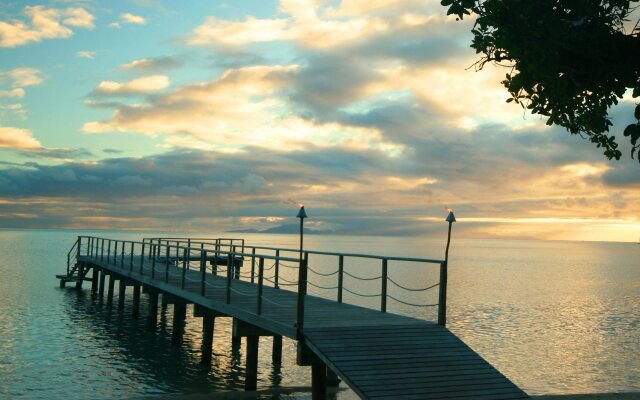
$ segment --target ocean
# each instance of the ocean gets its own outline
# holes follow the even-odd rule
[[[533,395],[640,391],[640,244],[624,243],[486,239],[457,239],[455,229],[450,253],[448,296],[448,327],[521,388]],[[79,234],[132,240],[156,236],[187,236],[179,233],[51,230],[0,230],[0,399],[120,399],[166,395],[178,395],[243,389],[244,353],[232,353],[229,318],[217,318],[212,367],[199,366],[201,321],[189,312],[184,342],[179,346],[171,345],[171,308],[162,310],[156,331],[146,331],[144,320],[131,318],[130,298],[123,313],[98,303],[87,288],[79,293],[72,289],[60,289],[54,275],[66,271],[66,254]],[[445,238],[306,235],[306,249],[337,252],[366,253],[408,257],[443,258]],[[271,366],[269,338],[261,338],[258,388],[309,386],[310,368],[295,366],[295,342],[285,339],[282,367]],[[419,286],[437,282],[437,265],[389,265],[390,275],[407,286]],[[298,238],[294,235],[233,234],[247,240],[247,244],[296,248]],[[389,311],[433,319],[435,310],[407,306],[390,301]],[[373,262],[347,266],[355,275],[372,277],[379,274],[380,266]],[[357,292],[376,292],[375,282],[344,282]],[[428,304],[438,292],[415,293],[405,301]],[[311,260],[309,265],[328,273],[335,267],[332,260]],[[378,302],[347,295],[344,300],[375,308]],[[309,292],[331,298],[336,294],[311,287]],[[346,389],[336,394],[338,399],[356,398]],[[214,232],[194,235],[198,237],[230,237]],[[330,278],[318,277],[317,285],[331,285]]]

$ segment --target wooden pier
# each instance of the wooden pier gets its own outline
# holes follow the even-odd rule
[[[211,363],[214,324],[216,316],[234,318],[232,346],[239,346],[241,337],[247,337],[245,390],[256,390],[260,335],[273,337],[273,363],[281,363],[283,336],[298,342],[297,363],[311,367],[313,399],[325,399],[327,385],[336,385],[342,380],[361,397],[367,399],[525,399],[527,395],[446,328],[446,292],[447,262],[436,260],[309,251],[245,245],[243,240],[225,239],[154,238],[140,242],[83,236],[78,238],[67,256],[67,273],[59,276],[61,288],[71,281],[80,289],[84,281],[91,282],[91,290],[103,299],[106,293],[107,304],[113,304],[115,288],[118,281],[118,309],[123,309],[127,287],[133,287],[133,316],[139,316],[141,292],[150,296],[146,319],[151,329],[156,327],[159,295],[174,307],[172,341],[178,344],[182,339],[187,304],[193,304],[195,316],[203,318],[202,363]],[[379,310],[346,303],[343,298],[345,291],[358,295],[343,284],[345,275],[358,278],[345,267],[353,259],[371,262],[379,273],[380,293],[366,295],[380,298]],[[389,277],[389,264],[411,262],[438,269],[440,281],[428,287],[416,288],[403,286]],[[393,301],[416,307],[438,307],[437,323],[387,312],[387,301]],[[423,292],[438,290],[438,304],[412,304],[389,294],[389,284],[406,291]],[[312,269],[309,258],[320,256],[336,258],[336,271],[325,273]],[[324,287],[309,279],[310,272],[321,276],[336,276],[336,287]],[[309,285],[335,293],[335,300],[307,294]]]

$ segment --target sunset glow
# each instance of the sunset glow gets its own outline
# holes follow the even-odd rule
[[[340,234],[413,235],[442,235],[442,208],[455,207],[459,237],[495,237],[573,240],[637,241],[640,233],[640,169],[623,144],[624,161],[608,162],[594,146],[505,101],[508,94],[500,84],[506,69],[490,66],[479,73],[470,68],[478,56],[469,48],[471,24],[446,17],[439,0],[266,1],[182,3],[160,2],[11,2],[0,6],[0,157],[0,228],[180,229],[198,231],[270,228],[289,223],[302,198],[313,215],[309,222],[321,224]],[[625,100],[612,110],[615,134],[628,123],[635,103]]]

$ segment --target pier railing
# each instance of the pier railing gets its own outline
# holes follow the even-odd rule
[[[69,253],[87,257],[100,262],[143,275],[149,274],[152,279],[162,279],[168,284],[171,278],[177,278],[182,288],[189,282],[194,283],[192,270],[199,272],[200,295],[206,296],[208,287],[222,288],[207,280],[207,272],[214,275],[225,276],[226,303],[231,305],[234,295],[247,295],[233,286],[233,279],[257,284],[256,314],[261,315],[265,302],[279,307],[277,300],[264,295],[264,286],[297,292],[296,319],[299,331],[304,327],[305,299],[309,287],[328,293],[323,297],[346,303],[346,294],[367,299],[379,298],[379,310],[387,313],[388,301],[394,301],[407,307],[426,308],[437,308],[438,324],[446,325],[447,262],[443,260],[318,251],[247,245],[243,239],[221,238],[204,239],[182,238],[146,238],[141,241],[128,241],[89,236],[80,236]],[[438,266],[439,278],[434,282],[418,287],[401,281],[397,275],[394,280],[389,271],[400,263],[412,263]],[[412,302],[400,295],[391,295],[389,287],[393,287],[400,293],[420,294],[438,289],[437,301],[425,302]],[[379,291],[364,293],[346,285],[346,278],[360,282],[379,283]],[[360,266],[359,270],[374,271],[375,276],[363,276],[357,273],[353,266]],[[313,263],[322,258],[326,260],[323,265]],[[325,284],[323,280],[333,279],[332,284]]]

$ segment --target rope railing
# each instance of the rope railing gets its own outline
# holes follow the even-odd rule
[[[438,303],[430,304],[418,304],[406,302],[398,299],[393,296],[388,294],[387,297],[396,301],[403,304],[416,307],[432,307],[440,305]]]
[[[344,274],[358,280],[365,281],[370,281],[377,280],[382,278],[382,276],[372,277],[371,278],[361,277],[354,275],[350,273],[345,270],[346,271],[343,271]]]
[[[280,261],[279,266],[282,267],[294,269],[298,269],[300,267],[296,265],[291,265],[284,262]]]
[[[312,286],[319,289],[330,290],[334,290],[339,288],[340,287],[336,286],[329,287],[315,284],[310,281],[307,282],[307,283]]]
[[[295,281],[290,280],[281,276],[279,276],[279,280],[289,283],[293,284],[297,284],[297,282]]]
[[[362,297],[379,297],[382,295],[377,293],[375,294],[364,294],[353,291],[344,286],[343,285],[343,290],[344,290],[352,294]]]
[[[310,267],[308,267],[308,270],[312,272],[317,275],[324,276],[326,277],[334,275],[339,273],[339,270],[333,271],[335,272],[327,273],[321,273]]]
[[[415,292],[420,292],[428,290],[433,288],[439,286],[439,283],[434,284],[430,286],[423,288],[410,288],[402,285],[393,280],[392,278],[388,277],[388,280],[398,287],[404,290]]]

